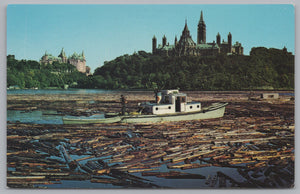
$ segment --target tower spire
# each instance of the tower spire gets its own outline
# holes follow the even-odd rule
[[[198,25],[197,38],[197,44],[202,44],[204,43],[205,45],[206,41],[206,27],[205,23],[203,19],[203,12],[201,9],[201,13],[200,18]]]
[[[201,10],[200,22],[203,22],[204,24],[203,15],[203,11]]]
[[[187,19],[185,19],[185,22],[184,31],[187,32],[189,31],[187,24]]]
[[[167,39],[165,35],[164,35],[162,39],[162,43],[163,47],[167,45]]]
[[[221,42],[221,37],[219,33],[219,31],[216,37],[216,41],[218,46],[220,46]]]
[[[155,36],[155,34],[152,39],[152,54],[155,54],[157,46],[157,40]]]

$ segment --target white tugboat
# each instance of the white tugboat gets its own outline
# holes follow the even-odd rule
[[[186,94],[178,92],[180,90],[163,90],[157,94],[156,103],[144,102],[138,105],[140,106],[139,112],[132,114],[125,115],[121,115],[118,113],[107,113],[104,118],[100,119],[94,118],[63,118],[64,124],[77,124],[100,123],[112,123],[116,122],[127,123],[139,123],[156,122],[173,121],[194,120],[209,119],[223,117],[225,110],[225,106],[229,103],[214,103],[210,106],[202,108],[200,102],[189,102]]]

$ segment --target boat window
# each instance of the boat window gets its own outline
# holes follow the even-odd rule
[[[156,110],[158,110],[158,107],[156,107]]]
[[[191,109],[194,107],[190,106],[190,110]]]
[[[184,96],[183,98],[182,96],[181,102],[185,102],[186,101]]]
[[[200,108],[200,105],[197,105],[197,108]]]
[[[164,101],[164,103],[167,103],[168,105],[169,101],[169,96],[166,95]]]
[[[171,106],[169,106],[168,109],[171,109]]]

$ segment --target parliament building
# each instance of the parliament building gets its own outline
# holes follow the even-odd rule
[[[197,43],[194,42],[191,36],[187,25],[187,21],[185,21],[185,25],[180,38],[178,42],[176,35],[175,38],[174,45],[167,44],[167,38],[164,36],[162,39],[162,44],[157,46],[157,40],[155,36],[153,37],[152,42],[152,53],[156,55],[175,56],[211,56],[219,54],[217,53],[222,53],[230,55],[232,54],[239,55],[243,55],[243,48],[241,43],[237,42],[234,44],[232,44],[232,36],[230,32],[227,37],[227,43],[223,40],[221,43],[221,37],[219,33],[216,36],[216,40],[210,43],[206,42],[206,25],[203,19],[203,12],[201,11],[200,19],[198,24],[197,37]]]

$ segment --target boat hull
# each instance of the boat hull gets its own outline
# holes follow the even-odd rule
[[[89,124],[106,123],[114,123],[119,122],[121,121],[121,117],[120,116],[116,116],[116,117],[107,118],[99,119],[85,119],[77,118],[79,119],[75,118],[63,118],[63,123],[66,124]]]
[[[114,123],[118,122],[123,123],[148,123],[163,122],[176,121],[193,120],[197,120],[210,119],[223,117],[227,103],[216,103],[211,106],[206,108],[203,108],[202,111],[198,112],[182,113],[175,114],[159,115],[137,115],[119,116],[111,117],[103,119],[82,119],[78,118],[78,119],[74,118],[70,119],[71,118],[63,118],[63,123],[66,124],[85,124],[106,123]]]
[[[173,114],[165,115],[139,115],[133,116],[123,117],[120,122],[125,123],[139,123],[160,122],[180,121],[189,120],[197,120],[210,119],[223,117],[224,115],[226,103],[218,103],[218,105],[217,106],[213,106],[203,111],[180,114],[172,115]]]

